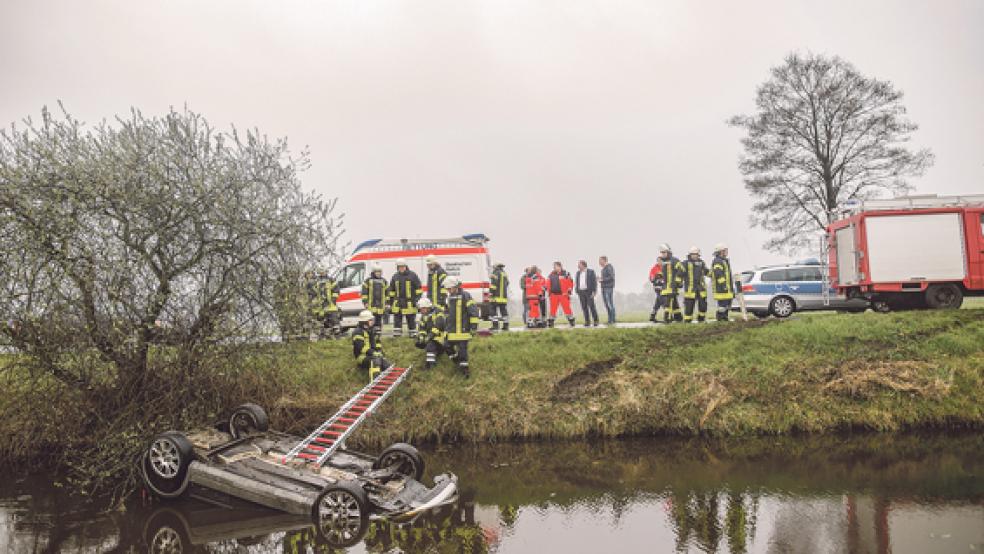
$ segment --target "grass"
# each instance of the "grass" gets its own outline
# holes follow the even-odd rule
[[[377,447],[398,440],[414,442],[475,442],[653,435],[710,436],[779,435],[857,429],[884,431],[914,428],[981,428],[984,421],[984,308],[949,311],[921,311],[886,314],[820,314],[789,319],[658,327],[544,330],[476,338],[471,346],[472,379],[464,379],[445,357],[434,370],[422,370],[423,353],[407,339],[385,339],[386,357],[402,365],[413,364],[417,369],[352,442],[356,446]],[[104,414],[117,425],[80,437],[72,418],[78,396],[50,382],[43,394],[18,384],[16,372],[6,371],[0,405],[0,458],[23,460],[69,449],[84,452],[94,447],[104,459],[134,459],[151,434],[169,428],[209,424],[221,416],[220,409],[253,399],[268,408],[274,427],[301,434],[316,426],[367,381],[366,373],[354,369],[348,340],[265,345],[231,367],[216,368],[208,390],[196,390],[184,406],[149,405],[132,424],[127,414]]]

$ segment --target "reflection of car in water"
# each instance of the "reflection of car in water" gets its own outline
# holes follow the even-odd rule
[[[374,407],[375,403],[356,421],[342,422],[365,392],[387,374],[387,370],[326,423],[325,436],[336,436],[337,442],[330,449],[316,444],[330,444],[330,439],[306,439],[270,430],[266,413],[256,404],[246,404],[236,409],[228,421],[213,428],[187,433],[172,431],[159,435],[153,439],[140,464],[141,475],[146,486],[155,496],[167,499],[190,495],[201,497],[219,494],[275,509],[313,524],[320,536],[334,546],[346,546],[359,542],[371,520],[382,519],[409,521],[433,509],[454,502],[457,492],[457,478],[450,474],[436,475],[433,488],[420,483],[425,463],[416,449],[407,444],[397,443],[384,450],[378,457],[344,449],[344,439]],[[325,454],[316,460],[301,457],[310,448]]]

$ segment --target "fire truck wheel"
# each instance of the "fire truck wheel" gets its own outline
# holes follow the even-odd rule
[[[186,491],[188,484],[187,470],[194,457],[193,446],[184,435],[175,431],[170,431],[157,436],[153,439],[144,455],[141,465],[141,476],[144,482],[151,492],[162,498],[175,498],[180,496]]]
[[[252,403],[248,403],[240,406],[235,409],[230,417],[229,424],[229,431],[235,440],[256,432],[266,432],[269,428],[269,419],[262,407]]]
[[[792,315],[795,311],[795,303],[792,298],[785,296],[777,296],[770,302],[769,311],[778,318],[786,318]]]
[[[422,457],[416,448],[411,445],[404,443],[394,443],[382,452],[373,464],[374,469],[386,468],[396,466],[396,472],[419,481],[423,475],[424,471],[424,462]]]
[[[884,300],[876,300],[871,302],[871,308],[874,312],[883,313],[888,313],[892,311],[890,304]]]
[[[930,285],[925,292],[925,302],[928,307],[934,309],[958,309],[962,304],[963,298],[963,294],[961,290],[957,285],[951,283]]]
[[[320,493],[312,509],[313,522],[319,538],[335,548],[346,548],[355,545],[365,536],[369,521],[369,502],[367,494],[358,483],[351,481],[341,481],[327,487]]]

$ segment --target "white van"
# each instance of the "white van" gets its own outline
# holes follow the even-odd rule
[[[490,294],[489,289],[492,263],[488,247],[489,238],[483,234],[472,234],[459,237],[438,239],[375,239],[365,241],[358,245],[346,263],[335,276],[340,288],[338,304],[342,312],[342,328],[355,327],[357,314],[364,308],[361,298],[361,285],[368,276],[370,266],[377,262],[383,269],[383,276],[388,282],[396,271],[396,259],[406,259],[409,269],[417,273],[426,292],[428,270],[424,260],[426,256],[433,254],[449,276],[456,276],[461,280],[463,288],[468,291],[480,306],[483,319],[488,319]]]

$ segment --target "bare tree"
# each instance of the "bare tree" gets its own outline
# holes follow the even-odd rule
[[[69,386],[123,402],[141,398],[155,374],[151,355],[155,344],[167,343],[170,360],[188,374],[201,370],[203,357],[242,340],[277,331],[276,297],[284,279],[331,257],[337,250],[342,225],[334,202],[303,191],[297,174],[307,166],[307,152],[292,157],[285,140],[270,140],[256,132],[216,132],[200,114],[173,110],[161,117],[145,117],[139,112],[88,128],[65,112],[58,118],[45,109],[39,122],[30,121],[0,132],[0,266],[3,272],[0,293],[0,333],[41,372]],[[85,356],[94,356],[98,363],[81,363]]]
[[[862,200],[888,193],[900,194],[911,190],[905,177],[921,175],[934,159],[928,150],[911,151],[905,144],[917,126],[906,118],[901,93],[890,83],[861,75],[851,64],[837,57],[790,54],[782,65],[772,69],[770,78],[757,89],[755,114],[734,116],[729,124],[745,129],[747,134],[742,140],[744,151],[739,164],[747,189],[755,200],[751,223],[776,234],[764,245],[770,250],[782,252],[796,251],[814,243],[815,231],[822,230],[834,218],[839,206],[847,200]]]

